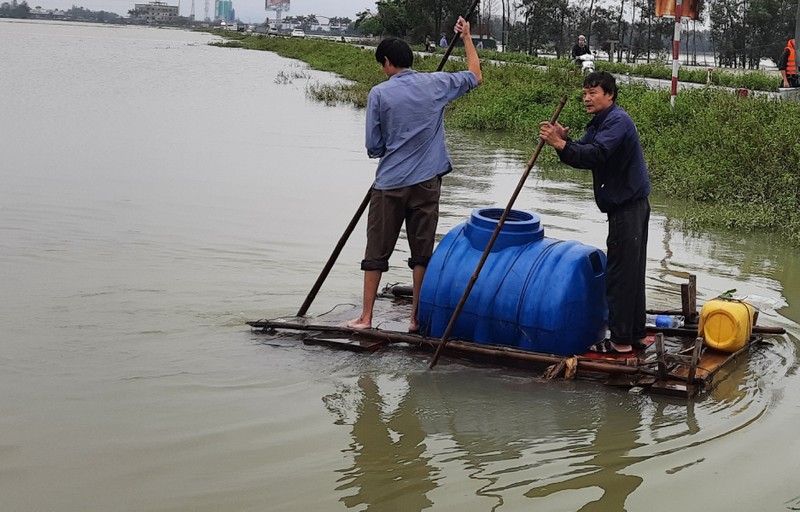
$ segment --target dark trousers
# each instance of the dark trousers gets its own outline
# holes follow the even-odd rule
[[[609,311],[609,326],[612,341],[616,343],[627,344],[646,336],[645,323],[646,302],[645,294],[646,251],[647,247],[650,206],[646,198],[633,202],[616,211],[608,213],[609,233],[607,241],[607,270],[606,295]]]
[[[363,271],[376,270],[384,272],[389,268],[388,261],[393,252],[404,221],[411,255],[408,264],[412,270],[416,266],[426,267],[431,257],[435,242],[435,235],[438,221],[441,184],[441,177],[437,176],[424,182],[397,189],[385,190],[372,189],[371,194],[367,226],[367,245],[361,267]]]

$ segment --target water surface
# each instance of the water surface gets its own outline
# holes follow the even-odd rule
[[[427,370],[428,357],[400,349],[364,356],[299,344],[295,338],[255,335],[243,321],[294,314],[371,183],[375,166],[363,149],[364,111],[316,104],[304,95],[308,83],[337,79],[270,53],[209,47],[211,36],[183,31],[0,20],[0,145],[3,157],[0,193],[0,308],[3,326],[0,356],[0,492],[4,510],[117,511],[374,510],[697,510],[783,510],[800,507],[797,458],[800,391],[796,359],[800,314],[799,252],[768,235],[721,232],[688,233],[680,227],[681,205],[654,195],[648,262],[648,302],[651,307],[674,307],[687,272],[697,274],[701,302],[733,288],[762,304],[762,323],[784,326],[789,332],[730,368],[719,386],[691,402],[634,394],[585,382],[545,382],[526,372],[475,366],[444,358],[434,371]],[[445,178],[439,233],[441,237],[477,207],[506,204],[529,157],[493,135],[448,131],[455,171]],[[586,173],[535,169],[515,206],[540,213],[548,236],[604,247],[608,227],[593,202]],[[361,296],[363,223],[351,238],[309,313],[325,319],[355,316]],[[384,282],[410,282],[405,241],[401,240]]]

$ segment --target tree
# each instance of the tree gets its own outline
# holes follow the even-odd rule
[[[520,6],[521,12],[524,18],[525,46],[527,53],[534,54],[539,50],[551,45],[555,47],[558,56],[565,45],[566,31],[565,27],[568,10],[567,0],[522,0]]]
[[[710,5],[709,16],[711,27],[711,37],[720,65],[735,67],[758,67],[760,58],[765,57],[776,59],[780,54],[787,40],[793,32],[794,14],[797,3],[793,0],[716,0]]]
[[[357,18],[353,25],[357,32],[363,35],[379,35],[383,33],[383,28],[378,18],[369,10],[366,10],[356,14]]]
[[[535,53],[543,50],[554,51],[559,57],[570,49],[578,34],[585,34],[591,47],[610,51],[609,40],[617,40],[617,60],[625,56],[631,63],[645,58],[649,62],[652,55],[671,47],[674,20],[655,17],[655,0],[621,0],[614,2],[603,0],[482,0],[479,20],[472,19],[476,34],[495,33],[505,48]],[[696,63],[698,48],[705,48],[710,44],[722,65],[758,67],[761,57],[778,58],[792,32],[798,0],[709,0],[708,7],[700,12],[702,26],[707,15],[710,33],[697,29],[698,23],[693,23],[682,39],[687,62]],[[405,38],[412,42],[421,42],[427,38],[438,39],[441,34],[452,37],[451,28],[457,17],[463,14],[470,0],[377,0],[375,13],[365,10],[359,14],[354,26],[361,34],[392,35]]]
[[[7,1],[0,5],[0,17],[24,19],[30,18],[30,8],[25,0],[21,3],[17,3],[17,0],[13,0],[10,4]]]
[[[404,38],[410,27],[406,0],[377,0],[376,5],[378,12],[377,16],[383,29],[382,35],[389,35]]]

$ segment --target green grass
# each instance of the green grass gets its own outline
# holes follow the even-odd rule
[[[692,228],[716,226],[745,231],[774,231],[800,246],[800,137],[797,130],[800,104],[749,96],[741,97],[723,90],[707,88],[680,91],[675,108],[670,107],[670,93],[666,90],[649,90],[645,86],[621,84],[618,103],[627,110],[637,125],[654,189],[689,204],[683,220]],[[450,105],[447,116],[448,125],[475,130],[505,132],[530,143],[536,139],[540,121],[549,119],[562,96],[567,95],[569,99],[559,119],[560,124],[571,127],[573,137],[578,137],[590,117],[585,114],[581,98],[582,74],[567,62],[550,60],[551,65],[544,69],[524,63],[499,65],[483,63],[484,82],[481,87]],[[337,73],[348,81],[333,85],[312,85],[307,92],[314,98],[331,104],[346,103],[364,107],[369,88],[385,80],[370,50],[322,40],[300,40],[236,35],[237,39],[221,45],[273,51],[284,56],[304,61],[314,68]],[[420,71],[434,71],[440,62],[441,54],[425,58],[416,58],[414,68]],[[543,151],[538,164],[545,166],[558,162],[554,151]],[[466,69],[462,61],[451,60],[446,70]]]
[[[776,92],[782,83],[780,78],[761,71],[754,71],[740,72],[716,68],[711,75],[711,85],[735,88],[745,88],[753,90]],[[594,60],[596,70],[604,70],[615,74],[666,80],[670,80],[672,72],[672,62],[655,62],[638,64],[614,63],[603,60]],[[519,53],[505,53],[486,50],[481,52],[482,58],[504,62],[542,66],[573,67],[572,62],[568,59],[552,59],[527,55]],[[696,68],[680,67],[678,77],[680,81],[704,84],[708,82],[708,75],[707,68],[698,69]],[[463,50],[457,50],[456,54],[463,54]]]

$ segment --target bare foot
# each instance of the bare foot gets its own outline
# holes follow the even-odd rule
[[[371,320],[366,320],[362,317],[348,321],[346,324],[347,327],[355,329],[372,329]]]
[[[614,342],[610,342],[611,346],[615,349],[616,352],[621,353],[625,353],[632,352],[633,348],[630,344],[619,344]]]
[[[632,353],[632,347],[629,345],[618,344],[606,339],[589,347],[589,351],[592,352],[604,354],[628,354]]]

